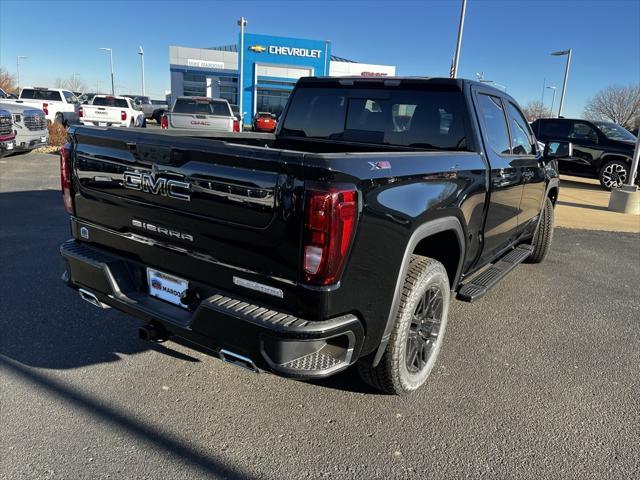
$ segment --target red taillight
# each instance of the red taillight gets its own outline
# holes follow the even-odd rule
[[[168,129],[168,119],[166,115],[167,114],[163,114],[161,118],[161,128],[164,129]]]
[[[238,119],[234,119],[233,122],[233,132],[239,132],[240,130],[239,123]]]
[[[48,103],[43,103],[43,104],[42,108],[46,116],[47,115],[49,114],[48,107]]]
[[[121,121],[126,121],[127,119],[127,112],[123,110],[121,112]]]
[[[357,191],[353,189],[346,190],[338,189],[333,189],[328,191],[312,190],[307,191],[305,206],[305,224],[303,258],[303,269],[306,282],[318,285],[327,285],[335,283],[338,279],[343,269],[352,239],[354,235],[358,212],[357,201]]]
[[[79,117],[82,118],[83,116],[83,110],[81,107],[79,110]]]
[[[61,187],[65,209],[69,214],[73,214],[73,205],[71,193],[71,174],[70,155],[70,151],[65,144],[60,150],[60,169]]]

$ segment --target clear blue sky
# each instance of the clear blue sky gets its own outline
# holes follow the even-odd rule
[[[30,57],[21,62],[22,84],[52,86],[57,77],[67,78],[75,72],[94,91],[99,80],[102,90],[107,90],[109,83],[108,58],[98,47],[113,47],[117,90],[121,93],[137,93],[140,89],[139,44],[145,49],[147,94],[160,98],[169,87],[168,45],[203,47],[234,43],[238,35],[236,20],[243,14],[249,21],[248,32],[316,39],[331,39],[333,54],[364,62],[396,65],[398,75],[447,76],[454,49],[461,1],[308,1],[286,2],[267,0],[258,2],[152,1],[54,1],[0,0],[0,65],[15,74],[17,54]],[[483,71],[486,78],[507,86],[509,92],[523,104],[541,97],[543,79],[560,89],[565,57],[551,57],[550,51],[574,48],[574,53],[566,99],[565,116],[579,116],[587,98],[608,85],[640,83],[640,0],[512,1],[468,0],[459,76],[474,78],[476,72]],[[551,92],[547,90],[546,103],[551,102]]]

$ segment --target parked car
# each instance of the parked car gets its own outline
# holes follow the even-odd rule
[[[141,127],[145,126],[145,120],[144,113],[135,107],[131,98],[105,95],[96,95],[93,99],[91,105],[83,105],[80,111],[80,120],[83,125],[111,127]]]
[[[15,132],[13,126],[12,115],[10,111],[0,108],[0,157],[15,152]]]
[[[173,104],[170,112],[166,113],[161,121],[162,128],[167,129],[185,129],[228,132],[238,131],[239,127],[239,123],[233,114],[228,101],[223,99],[214,99],[206,97],[194,97],[182,96],[176,98]]]
[[[153,119],[160,123],[160,119],[163,113],[167,110],[166,105],[163,107],[162,105],[158,106],[152,103],[152,102],[148,96],[132,95],[122,95],[124,96],[133,99],[134,103],[145,115],[145,119]]]
[[[64,89],[52,89],[36,87],[25,87],[20,93],[19,99],[8,99],[4,101],[39,109],[43,111],[47,120],[65,125],[77,122],[79,117],[80,103],[76,97],[71,91]]]
[[[558,164],[560,173],[565,174],[597,179],[605,190],[621,187],[629,178],[633,154],[637,138],[625,129],[614,123],[602,121],[591,121],[580,119],[548,119],[535,120],[532,125],[537,138],[544,143],[553,142],[572,142],[572,155],[559,159]]]
[[[254,115],[252,127],[254,131],[263,132],[274,132],[276,128],[277,124],[276,118],[274,114],[267,112],[259,112]]]
[[[60,247],[67,268],[63,278],[85,300],[98,307],[110,306],[143,319],[141,338],[160,341],[176,335],[214,351],[223,360],[254,371],[263,370],[294,378],[323,378],[356,364],[364,380],[382,391],[399,394],[415,390],[426,381],[442,346],[452,290],[464,302],[478,299],[522,261],[542,262],[550,248],[559,182],[554,151],[562,151],[561,144],[538,149],[535,138],[515,100],[505,92],[485,84],[454,78],[301,78],[294,88],[275,135],[256,133],[194,135],[177,131],[100,131],[74,126],[60,157],[64,204],[71,217],[72,238]],[[396,127],[396,115],[412,117],[405,129]],[[537,296],[535,285],[521,285],[527,296]],[[210,101],[198,103],[208,115]],[[196,118],[193,108],[186,118]]]
[[[45,115],[43,111],[26,106],[12,103],[6,103],[0,99],[0,109],[4,111],[10,112],[12,116],[13,128],[15,135],[15,151],[26,151],[43,146],[47,145],[49,136]]]

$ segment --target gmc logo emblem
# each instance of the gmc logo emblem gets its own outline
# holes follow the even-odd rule
[[[130,189],[167,197],[185,201],[190,201],[190,184],[186,182],[171,179],[161,178],[155,178],[152,174],[127,171],[124,174],[124,187]]]

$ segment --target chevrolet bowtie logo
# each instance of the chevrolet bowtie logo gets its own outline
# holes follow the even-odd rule
[[[261,53],[265,52],[267,49],[267,48],[261,45],[255,45],[247,47],[249,50],[254,52]]]

